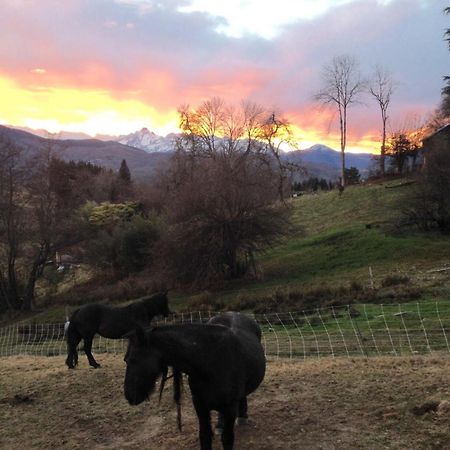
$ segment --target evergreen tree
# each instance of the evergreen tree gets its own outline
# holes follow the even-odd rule
[[[123,159],[119,171],[119,179],[124,182],[126,183],[130,183],[131,181],[131,176],[130,171],[128,167],[125,159]]]
[[[397,169],[399,175],[402,176],[407,160],[411,155],[413,145],[408,137],[403,133],[394,133],[391,137],[388,144],[386,153],[391,159],[391,165]]]
[[[348,185],[352,185],[359,184],[360,182],[360,175],[359,170],[355,167],[351,166],[353,167],[348,168],[345,169],[346,173],[346,177],[347,183]]]

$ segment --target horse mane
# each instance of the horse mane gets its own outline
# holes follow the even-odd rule
[[[167,296],[165,292],[159,292],[152,295],[146,296],[139,299],[127,305],[126,308],[131,311],[140,311],[143,307],[147,313],[153,317],[159,314],[162,309],[168,302]]]

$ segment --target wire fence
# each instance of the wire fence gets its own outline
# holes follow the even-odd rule
[[[282,313],[258,314],[250,314],[260,325],[262,332],[262,342],[267,358],[301,358],[341,357],[422,354],[440,351],[450,352],[450,301],[386,305],[364,304],[316,309],[307,311]],[[64,323],[22,323],[0,328],[0,356],[22,355],[53,356],[65,354]],[[176,314],[165,319],[154,322],[156,326],[179,323],[206,323],[216,312],[192,312]],[[93,344],[93,352],[123,354],[126,350],[127,341],[120,339],[116,340],[106,339],[97,335]]]

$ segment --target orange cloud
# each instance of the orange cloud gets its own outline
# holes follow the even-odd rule
[[[0,122],[18,126],[26,126],[32,128],[44,128],[51,132],[55,132],[63,130],[72,131],[80,131],[91,135],[100,134],[108,134],[113,135],[129,133],[145,126],[163,135],[177,130],[178,117],[175,109],[163,113],[139,100],[118,100],[107,91],[103,90],[95,90],[52,87],[26,89],[17,85],[13,80],[0,76],[0,96],[3,100],[0,104]]]
[[[62,130],[83,132],[91,135],[100,134],[118,135],[132,132],[145,126],[160,135],[178,131],[178,117],[176,109],[182,99],[171,99],[174,107],[165,109],[152,106],[146,99],[162,97],[161,102],[168,102],[164,98],[173,86],[173,80],[163,72],[149,72],[142,75],[136,91],[112,92],[105,89],[95,89],[76,86],[72,87],[50,86],[48,82],[42,85],[34,83],[28,88],[5,76],[0,76],[0,95],[3,100],[0,104],[0,122],[18,126],[24,126],[36,129],[43,128],[51,132],[57,132]],[[327,110],[319,110],[312,108],[307,112],[291,112],[286,115],[293,125],[294,134],[300,148],[306,148],[319,142],[335,149],[339,149],[339,134],[335,131],[330,131],[326,124],[331,120],[333,115]],[[193,106],[204,99],[205,86],[209,86],[208,95],[226,94],[231,98],[244,98],[264,81],[254,72],[249,71],[240,78],[238,74],[234,79],[229,80],[225,78],[222,83],[213,84],[212,80],[217,80],[216,74],[209,74],[202,80],[206,84],[190,89],[189,97],[196,100]],[[375,135],[370,133],[361,137],[348,135],[348,151],[376,152],[378,148]],[[92,75],[94,80],[100,74],[105,74],[101,68],[92,66],[83,73]],[[45,76],[44,72],[35,75]]]

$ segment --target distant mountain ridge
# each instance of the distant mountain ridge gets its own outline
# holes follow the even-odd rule
[[[88,161],[115,170],[119,169],[121,161],[125,159],[133,177],[142,179],[149,178],[166,165],[174,151],[174,142],[177,136],[176,134],[170,134],[165,137],[159,136],[146,128],[127,135],[115,136],[101,136],[101,140],[92,138],[85,139],[82,133],[77,138],[67,139],[52,139],[57,145],[61,152],[61,158],[68,160],[75,160]],[[283,153],[281,159],[305,168],[306,172],[302,178],[311,176],[335,180],[339,177],[341,153],[324,145],[317,144],[307,149]],[[5,134],[12,140],[30,152],[43,147],[48,140],[45,136],[45,130],[38,130],[37,135],[18,129],[0,126],[0,135]],[[372,155],[367,153],[346,153],[346,167],[356,167],[363,176],[367,174],[372,161]],[[68,136],[63,131],[60,136]]]
[[[141,149],[149,153],[160,152],[169,152],[173,151],[175,142],[176,134],[170,134],[165,137],[157,135],[146,128],[142,128],[142,129],[131,134],[119,136],[116,140],[120,143],[133,147]]]
[[[312,176],[317,176],[332,179],[336,179],[340,176],[341,158],[341,153],[325,145],[317,144],[309,148],[304,150],[293,151],[285,154],[286,161],[306,166],[308,173]],[[345,164],[347,168],[356,167],[363,176],[367,175],[372,162],[373,155],[369,153],[353,153],[345,152]],[[317,174],[323,172],[322,176]]]
[[[118,170],[123,159],[125,159],[129,168],[133,178],[138,179],[150,178],[162,167],[166,165],[170,157],[170,153],[148,153],[141,149],[124,145],[115,141],[104,141],[96,139],[49,139],[38,136],[22,130],[11,128],[0,125],[0,139],[5,138],[22,149],[23,158],[31,157],[40,151],[46,149],[51,144],[54,151],[62,160],[86,161],[118,172]]]

